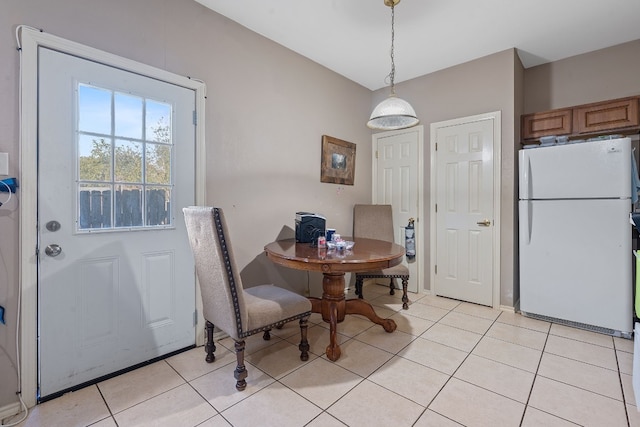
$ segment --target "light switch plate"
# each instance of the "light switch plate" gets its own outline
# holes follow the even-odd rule
[[[9,173],[8,158],[8,153],[0,153],[0,175],[8,175]]]

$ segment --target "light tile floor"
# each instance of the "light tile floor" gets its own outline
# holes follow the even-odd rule
[[[439,297],[411,294],[411,305],[407,311],[401,309],[400,292],[390,297],[386,286],[366,285],[363,293],[382,317],[392,317],[399,328],[390,334],[361,316],[349,316],[338,327],[342,356],[337,362],[330,362],[323,353],[329,339],[328,327],[316,313],[312,316],[309,331],[311,353],[308,362],[300,362],[298,349],[299,329],[296,321],[274,332],[272,340],[264,342],[260,334],[247,339],[246,364],[249,372],[247,390],[240,392],[235,391],[233,342],[227,338],[217,342],[216,361],[212,364],[205,363],[203,347],[197,348],[36,406],[20,426],[86,426],[101,427],[164,426],[207,427],[230,426],[311,426],[316,427],[349,426],[524,426],[640,426],[640,417],[631,385],[633,342],[524,317],[520,315]]]

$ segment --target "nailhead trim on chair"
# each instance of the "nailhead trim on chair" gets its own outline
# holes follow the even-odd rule
[[[270,330],[274,327],[280,326],[285,324],[291,321],[299,319],[306,316],[310,316],[311,312],[310,311],[285,319],[284,319],[275,323],[243,333],[242,337],[246,337],[256,333],[265,331],[266,330]]]
[[[237,332],[239,337],[244,337],[249,336],[243,333],[237,290],[228,250],[220,216],[219,208],[214,208],[214,219],[217,233],[221,248],[230,289],[232,295],[234,310],[236,316]]]
[[[408,310],[408,302],[407,289],[406,282],[408,282],[410,275],[392,274],[378,274],[360,273],[356,273],[356,292],[358,295],[358,283],[360,283],[359,296],[362,299],[362,282],[366,279],[377,278],[400,279],[403,281],[402,292],[403,290],[403,309]]]
[[[409,276],[407,275],[391,274],[387,275],[371,274],[363,274],[357,273],[356,276],[364,279],[375,278],[401,278],[399,279],[405,278],[409,279]]]
[[[235,281],[232,266],[221,221],[220,217],[219,208],[214,208],[214,220],[221,248],[225,266],[233,301],[235,316],[236,314],[237,333],[239,338],[244,338],[259,332],[270,330],[275,327],[303,317],[310,316],[311,312],[307,312],[281,320],[275,323],[268,325],[249,331],[244,332],[241,318],[236,284]]]

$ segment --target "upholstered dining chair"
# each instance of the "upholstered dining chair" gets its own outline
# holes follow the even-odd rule
[[[355,204],[353,214],[353,236],[357,238],[367,238],[380,240],[394,242],[394,229],[391,205],[373,205]],[[390,295],[395,295],[395,288],[394,279],[400,279],[402,283],[403,295],[402,299],[403,303],[403,309],[408,310],[408,305],[407,288],[410,275],[407,267],[401,263],[391,268],[375,271],[356,273],[355,290],[356,294],[359,298],[363,298],[363,290],[362,288],[364,279],[375,278],[389,278]]]
[[[237,365],[234,374],[237,390],[245,390],[247,373],[244,361],[245,338],[263,331],[263,339],[270,340],[270,330],[275,327],[279,328],[287,322],[299,320],[301,339],[299,346],[301,360],[308,360],[307,322],[311,313],[311,304],[307,298],[290,291],[271,284],[266,284],[244,289],[236,264],[223,211],[219,208],[194,206],[183,209],[188,236],[194,257],[197,276],[201,291],[207,341],[205,347],[207,363],[212,363],[215,359],[214,352],[213,331],[215,326],[230,336],[235,342]]]

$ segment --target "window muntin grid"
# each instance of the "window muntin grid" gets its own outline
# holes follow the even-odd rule
[[[161,101],[108,89],[89,84],[79,83],[77,89],[78,118],[77,123],[77,231],[84,232],[132,229],[154,229],[172,226],[173,173],[174,147],[172,139],[172,105]]]

